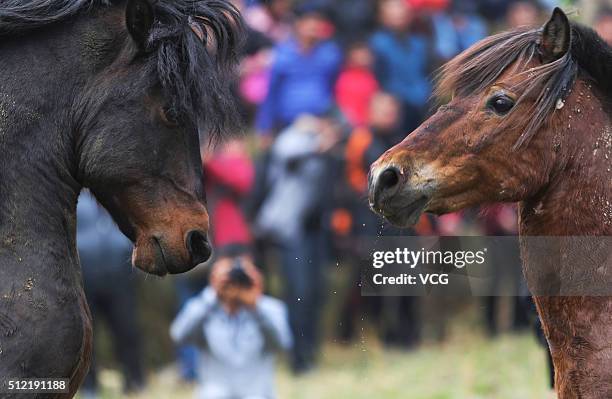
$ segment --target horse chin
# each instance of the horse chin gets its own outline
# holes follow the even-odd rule
[[[420,218],[426,210],[430,201],[428,197],[423,197],[405,206],[404,206],[395,210],[387,210],[382,212],[385,219],[395,226],[401,228],[410,228],[417,224]]]
[[[141,236],[137,239],[132,256],[132,265],[147,273],[159,276],[164,276],[168,274],[179,274],[187,272],[193,269],[198,264],[208,260],[208,256],[204,259],[192,258],[184,244],[183,239],[181,234],[171,235],[172,234],[164,235],[151,234]]]
[[[167,275],[169,271],[166,262],[163,249],[161,245],[157,239],[153,237],[153,238],[146,240],[138,240],[132,252],[132,262],[133,266],[149,274],[156,275],[161,277]]]

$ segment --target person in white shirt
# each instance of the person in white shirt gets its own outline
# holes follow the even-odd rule
[[[201,348],[199,361],[197,399],[276,399],[274,385],[275,353],[290,349],[293,343],[285,304],[277,299],[263,295],[263,279],[256,267],[245,257],[219,259],[211,270],[210,285],[202,293],[188,301],[171,326],[170,333],[173,340],[177,343],[194,342]]]

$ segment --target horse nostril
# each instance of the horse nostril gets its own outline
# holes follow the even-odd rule
[[[212,254],[212,248],[207,238],[206,234],[200,231],[195,230],[189,232],[187,236],[186,245],[191,257],[193,264],[196,265],[208,261]]]
[[[401,177],[400,172],[396,167],[388,167],[380,173],[377,179],[373,183],[370,189],[370,206],[376,209],[381,209],[383,202],[394,195],[400,187],[400,181]]]
[[[384,190],[392,188],[396,186],[399,182],[400,178],[399,171],[397,168],[392,167],[385,170],[380,174],[379,179],[379,190]]]

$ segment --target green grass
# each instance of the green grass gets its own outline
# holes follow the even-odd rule
[[[547,378],[544,353],[531,335],[510,335],[493,340],[465,332],[454,335],[448,342],[441,345],[428,344],[415,351],[408,352],[384,350],[375,339],[364,339],[354,346],[327,345],[322,352],[320,368],[304,377],[294,378],[283,365],[278,376],[279,399],[490,399],[538,399],[554,397],[547,388]],[[149,390],[136,398],[151,399],[185,399],[193,397],[192,388],[178,381],[174,368],[170,368],[150,377]],[[104,371],[101,378],[104,389],[103,399],[121,398],[119,376],[116,372]]]

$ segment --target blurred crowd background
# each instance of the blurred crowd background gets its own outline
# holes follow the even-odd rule
[[[484,214],[477,210],[435,218],[424,216],[414,229],[399,231],[369,212],[366,195],[368,166],[420,124],[432,110],[433,76],[441,65],[489,34],[525,25],[540,26],[556,4],[577,12],[577,17],[592,25],[612,45],[612,5],[605,1],[578,2],[491,0],[276,0],[259,1],[234,0],[248,24],[248,35],[235,91],[246,130],[218,146],[203,145],[202,153],[216,259],[186,275],[160,280],[144,276],[129,266],[130,243],[120,234],[107,214],[85,193],[79,202],[78,241],[86,290],[93,316],[96,339],[94,365],[81,394],[85,397],[99,397],[98,369],[113,368],[122,371],[124,392],[143,392],[150,376],[170,365],[182,381],[205,385],[227,372],[230,386],[248,374],[272,383],[275,352],[285,352],[286,364],[296,377],[314,370],[326,345],[363,345],[364,325],[369,335],[385,347],[403,350],[407,357],[426,340],[442,344],[448,337],[450,320],[470,308],[476,309],[477,324],[469,326],[491,337],[517,330],[537,331],[537,322],[521,283],[520,264],[501,280],[508,285],[509,297],[452,300],[419,298],[365,298],[360,295],[359,259],[367,254],[369,239],[386,235],[516,235],[516,212],[512,205],[495,207]],[[200,389],[200,398],[274,398],[268,386],[258,395],[218,394]],[[181,339],[194,332],[206,341]]]

